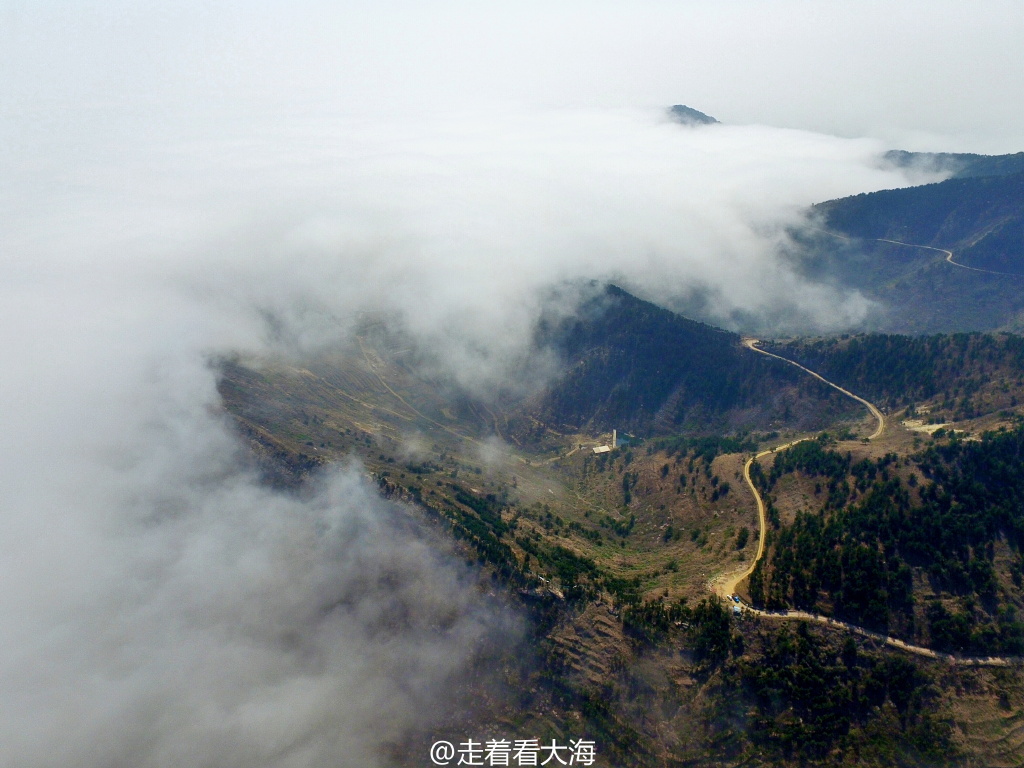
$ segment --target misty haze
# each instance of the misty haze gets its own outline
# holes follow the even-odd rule
[[[0,382],[0,766],[271,767],[575,764],[605,766],[1012,766],[1024,761],[1024,119],[1018,57],[1024,21],[1015,3],[909,2],[814,6],[799,1],[481,6],[466,3],[132,4],[0,2],[0,335],[6,357]]]

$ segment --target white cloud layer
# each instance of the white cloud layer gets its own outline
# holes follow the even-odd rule
[[[143,292],[128,303],[118,289],[95,288],[76,276],[59,287],[43,276],[41,290],[6,291],[0,312],[0,339],[8,361],[3,383],[0,542],[0,738],[5,766],[322,766],[382,764],[382,749],[442,712],[447,684],[499,633],[512,630],[509,617],[477,595],[469,573],[369,487],[356,466],[333,471],[300,497],[261,487],[219,413],[213,377],[197,344],[211,328],[185,304]]]
[[[902,175],[878,168],[879,143],[755,126],[716,126],[696,131],[672,124],[659,111],[519,110],[389,120],[319,115],[218,128],[195,139],[164,126],[129,136],[94,136],[72,147],[27,136],[8,176],[15,183],[5,191],[14,274],[79,270],[83,286],[101,282],[129,297],[151,289],[204,304],[207,345],[258,344],[261,318],[272,313],[287,337],[308,347],[330,339],[354,312],[379,309],[402,312],[412,329],[461,369],[521,352],[545,288],[570,279],[614,280],[666,304],[699,289],[709,294],[711,317],[726,325],[736,313],[794,316],[805,326],[837,330],[861,320],[868,304],[856,294],[805,282],[779,258],[787,226],[801,224],[804,208],[813,201],[904,183]]]

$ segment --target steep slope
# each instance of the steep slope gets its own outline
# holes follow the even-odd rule
[[[824,613],[939,650],[975,655],[1024,656],[1024,626],[1016,616],[1022,605],[1021,578],[1024,517],[1020,512],[1024,489],[1020,467],[1024,428],[987,433],[977,440],[944,439],[909,457],[890,453],[874,459],[831,448],[826,442],[808,441],[778,454],[758,480],[775,514],[771,550],[751,576],[750,593],[754,602],[774,609],[790,605],[817,613]],[[782,518],[778,499],[800,493],[803,499],[790,523]]]
[[[597,431],[619,428],[646,434],[667,434],[684,430],[709,431],[776,427],[817,428],[844,414],[854,414],[857,410],[833,391],[779,361],[770,360],[743,349],[738,335],[687,319],[635,297],[613,286],[589,301],[576,316],[538,328],[537,345],[554,350],[564,362],[564,371],[540,396],[524,406],[526,412],[559,429]]]
[[[770,350],[803,364],[889,408],[896,408],[923,401],[932,401],[932,414],[944,412],[951,418],[967,418],[1017,405],[1017,394],[1024,383],[1024,339],[1017,334],[963,334],[920,336],[866,334],[837,339],[802,339],[766,346]]]
[[[883,155],[886,161],[900,168],[913,168],[936,172],[950,173],[952,178],[962,178],[1006,175],[1024,173],[1024,152],[1000,155],[982,155],[970,153],[928,153],[893,150]]]
[[[685,105],[675,105],[669,109],[669,113],[672,118],[683,125],[695,126],[717,124],[718,120],[700,111]]]
[[[515,448],[501,443],[502,415],[422,373],[407,346],[365,327],[350,348],[313,361],[224,360],[220,390],[226,407],[268,462],[295,456],[288,473],[302,476],[319,464],[357,456],[385,496],[412,503],[421,524],[453,539],[486,590],[502,594],[522,612],[528,639],[517,658],[495,659],[504,684],[473,683],[464,692],[466,717],[445,724],[433,739],[528,738],[548,733],[595,740],[601,761],[622,766],[859,765],[1002,765],[1019,743],[1018,720],[1000,715],[1024,702],[1019,671],[979,670],[908,656],[830,627],[733,614],[707,593],[707,580],[751,561],[758,521],[740,473],[755,441],[679,433],[601,454],[577,448],[579,436],[543,434],[546,453],[525,436]],[[818,574],[818,607],[957,648],[1011,650],[1022,640],[1016,617],[988,606],[994,575],[998,604],[1019,608],[1019,504],[971,485],[980,476],[1020,497],[1020,433],[988,442],[948,444],[940,435],[933,451],[908,459],[915,434],[863,444],[838,424],[842,443],[804,441],[808,455],[781,455],[777,480],[768,488],[771,466],[764,461],[765,492],[780,516],[760,586],[775,603],[810,599],[811,578]],[[682,424],[749,424],[785,410],[810,407],[816,380],[789,365],[742,348],[737,336],[680,317],[609,287],[570,318],[541,324],[537,343],[561,357],[566,372],[530,405],[556,423],[630,423],[671,432]],[[1012,372],[1018,347],[1008,337],[930,340],[919,350],[908,342],[881,336],[879,342],[825,341],[807,344],[854,391],[912,389],[916,397],[958,385],[957,364],[971,377],[1000,372],[1007,399],[1022,391]],[[829,557],[806,532],[813,509],[796,522],[795,510],[830,500],[825,526],[844,526],[853,536],[835,541],[840,578],[831,590]],[[904,563],[920,582],[932,575],[938,592],[906,611]],[[432,739],[423,737],[395,758],[398,765],[420,765]],[[910,506],[882,503],[897,485],[910,495]],[[840,499],[844,481],[826,488],[841,472],[854,498]],[[939,369],[930,381],[911,374],[930,365]],[[898,559],[885,557],[890,539]],[[898,462],[878,452],[900,451]],[[786,355],[798,346],[772,348]]]
[[[935,184],[863,194],[817,204],[811,211],[815,224],[793,234],[798,246],[793,253],[793,266],[809,279],[857,290],[875,303],[858,330],[918,334],[1024,329],[1024,202],[1024,172],[999,175],[957,178]],[[1011,156],[1000,164],[990,157],[993,167],[1012,167]],[[985,170],[985,157],[978,157],[976,167]]]
[[[829,229],[848,236],[869,239],[884,239],[948,249],[955,253],[956,261],[971,267],[1024,274],[1024,171],[1008,175],[949,179],[944,182],[903,189],[887,190],[827,202],[815,206]]]
[[[891,411],[906,406],[901,414],[892,414],[882,445],[834,444],[827,437],[801,443],[767,458],[751,472],[764,498],[771,524],[768,554],[751,575],[750,594],[755,603],[770,608],[792,607],[835,617],[941,651],[982,655],[1019,656],[1024,654],[1024,626],[1016,617],[1024,602],[1021,586],[1024,522],[1020,466],[1024,436],[1019,401],[1024,385],[1024,339],[1011,334],[973,334],[921,337],[867,335],[841,339],[799,340],[770,347],[777,353],[800,362],[866,394]]]

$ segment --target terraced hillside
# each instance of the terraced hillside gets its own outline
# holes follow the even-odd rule
[[[751,452],[817,434],[807,426],[827,426],[830,434],[762,462],[762,486],[776,523],[760,576],[761,599],[794,606],[809,598],[811,564],[828,560],[831,541],[839,566],[839,586],[829,590],[820,579],[813,606],[875,627],[872,593],[843,570],[847,560],[875,564],[869,574],[885,577],[885,628],[922,642],[971,651],[980,642],[1014,643],[1019,591],[1014,581],[1013,506],[992,542],[971,539],[974,523],[950,532],[965,550],[951,549],[937,567],[913,559],[902,542],[890,564],[888,543],[852,518],[899,485],[909,496],[908,514],[925,502],[959,515],[963,504],[955,470],[992,443],[1014,439],[1020,388],[1013,336],[938,338],[922,342],[882,336],[771,347],[827,368],[849,391],[878,394],[889,412],[883,436],[864,444],[875,424],[857,402],[835,408],[821,384],[789,364],[746,349],[730,334],[682,320],[613,290],[602,314],[539,330],[538,337],[562,355],[568,373],[531,401],[482,403],[443,379],[426,375],[407,339],[382,324],[368,323],[350,345],[317,360],[223,360],[221,390],[227,408],[273,480],[301,487],[325,463],[357,460],[382,494],[407,503],[411,522],[450,538],[484,589],[501,595],[521,613],[527,630],[519,652],[489,662],[505,682],[461,692],[474,705],[445,727],[451,734],[585,735],[596,740],[609,763],[623,765],[967,765],[970,761],[1009,766],[1020,737],[1012,709],[1019,706],[1024,679],[1019,669],[975,669],[901,653],[871,637],[796,621],[764,620],[748,612],[736,616],[708,591],[709,580],[752,563],[760,524],[741,471]],[[736,382],[727,405],[696,408],[701,390],[688,385],[706,359],[717,388]],[[902,358],[933,369],[920,380],[896,365],[872,377],[864,363],[879,354],[898,357]],[[605,427],[622,423],[633,430],[613,451],[593,452],[612,437]],[[809,538],[822,551],[804,552],[801,535],[819,520],[823,533]],[[658,419],[676,391],[684,419]],[[983,382],[970,393],[970,419],[960,400],[964,389],[997,373],[994,388]],[[424,746],[396,752],[396,762],[417,765]],[[896,525],[899,502],[879,518]],[[928,411],[956,422],[927,425]],[[858,558],[844,554],[847,540],[856,543]],[[730,433],[715,433],[715,425],[740,424]],[[980,438],[1002,424],[1004,437]],[[687,364],[670,361],[675,349]]]

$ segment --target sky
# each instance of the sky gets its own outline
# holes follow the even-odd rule
[[[917,182],[879,160],[885,149],[1012,152],[1024,149],[1024,82],[1017,63],[1024,19],[1015,3],[910,2],[434,3],[97,3],[40,1],[0,3],[0,343],[5,362],[0,384],[0,648],[0,765],[297,766],[384,765],[382,745],[409,732],[496,633],[514,637],[515,616],[478,592],[466,567],[374,492],[357,461],[333,469],[298,497],[263,486],[219,406],[212,359],[227,352],[313,354],[337,341],[361,309],[393,312],[465,384],[487,392],[528,347],[532,325],[558,285],[611,279],[667,305],[701,291],[712,317],[728,325],[739,311],[828,331],[854,326],[872,307],[855,291],[807,282],[782,257],[789,229],[807,222],[806,206],[820,200]],[[718,117],[724,124],[695,130],[667,121],[664,110],[681,102]]]
[[[1018,5],[1010,0],[972,4],[956,0],[845,3],[813,0],[636,2],[527,2],[504,4],[469,2],[265,2],[181,3],[157,10],[149,4],[117,1],[101,3],[7,0],[0,7],[0,69],[7,108],[41,100],[69,106],[146,105],[168,119],[207,112],[210,118],[290,104],[301,111],[323,108],[365,115],[517,104],[532,107],[654,108],[682,101],[730,123],[771,125],[855,137],[872,136],[905,149],[1017,152],[1024,121],[1019,108],[1022,90],[1016,48],[1024,28]]]

